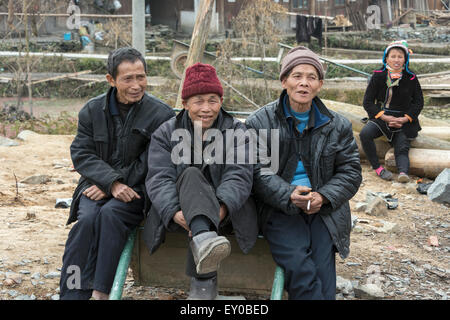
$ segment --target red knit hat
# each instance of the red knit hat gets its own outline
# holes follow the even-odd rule
[[[208,64],[196,63],[186,69],[186,73],[182,91],[182,99],[186,100],[193,95],[211,93],[215,93],[222,97],[223,95],[223,88],[220,81],[217,76],[216,69],[212,66]]]

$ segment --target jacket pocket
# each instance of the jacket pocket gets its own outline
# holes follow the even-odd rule
[[[100,134],[95,134],[95,132],[93,138],[95,145],[96,151],[100,158],[105,159],[104,157],[108,156],[107,155],[108,142],[108,138],[106,135]]]
[[[334,166],[336,155],[336,149],[334,148],[329,147],[321,153],[320,162],[321,175],[323,179],[324,183],[331,179],[334,174]]]

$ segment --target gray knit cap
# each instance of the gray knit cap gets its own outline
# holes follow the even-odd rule
[[[303,46],[299,46],[290,50],[287,55],[283,59],[281,65],[281,69],[279,79],[282,80],[284,76],[288,74],[292,68],[298,65],[303,64],[308,64],[312,65],[317,69],[319,76],[320,80],[324,79],[325,73],[323,66],[319,59],[319,56],[309,49]]]

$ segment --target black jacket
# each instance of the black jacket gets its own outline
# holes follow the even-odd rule
[[[190,131],[187,112],[183,110],[175,117],[166,122],[153,134],[149,149],[149,155],[148,159],[149,169],[146,181],[146,189],[152,204],[150,211],[147,217],[142,236],[151,254],[164,242],[166,230],[174,231],[178,228],[172,219],[175,213],[181,210],[176,187],[176,180],[190,164],[181,163],[176,165],[171,157],[173,149],[182,141],[178,135],[171,142],[174,131],[178,129],[186,129]],[[252,189],[253,165],[249,164],[228,164],[224,155],[224,163],[213,163],[203,166],[202,172],[208,171],[212,186],[215,190],[217,199],[227,206],[228,212],[237,241],[243,252],[247,253],[253,246],[256,241],[258,231],[255,205],[253,199],[249,197]],[[227,113],[222,109],[215,123],[212,128],[220,130],[224,139],[226,139],[226,130],[246,130],[245,125]],[[226,152],[227,141],[223,142],[223,152]],[[241,142],[248,145],[248,140]],[[239,145],[234,144],[236,151]]]
[[[292,215],[300,213],[300,209],[291,202],[290,196],[296,186],[290,184],[294,175],[299,159],[302,161],[312,186],[312,190],[320,193],[331,202],[324,204],[319,212],[329,231],[334,243],[342,258],[348,257],[349,252],[351,221],[349,201],[356,193],[362,180],[361,169],[358,149],[354,138],[350,121],[338,114],[326,108],[318,97],[313,100],[317,107],[312,106],[309,127],[301,135],[297,129],[298,120],[294,118],[287,118],[283,110],[283,100],[287,94],[285,89],[279,99],[265,106],[251,114],[246,121],[247,127],[257,131],[261,129],[279,129],[279,163],[277,171],[270,175],[262,175],[260,166],[255,166],[253,191],[256,199],[261,230],[264,234],[264,228],[269,215],[282,213]],[[272,141],[267,143],[270,152],[274,152],[271,147]]]
[[[414,121],[405,123],[402,128],[408,138],[415,138],[421,129],[418,118],[424,104],[423,96],[420,84],[416,76],[403,70],[402,77],[398,86],[393,87],[392,99],[389,106],[389,109],[386,114],[396,116],[396,113],[402,117],[406,114]],[[387,99],[387,86],[386,82],[388,70],[375,70],[370,80],[364,96],[363,105],[367,113],[370,120],[378,124],[385,134],[384,127],[386,127],[385,122],[380,119],[375,119],[375,116],[381,111],[383,111],[383,107]],[[394,112],[389,114],[389,111]]]
[[[112,183],[116,181],[122,182],[145,196],[145,190],[144,183],[147,172],[147,149],[153,132],[165,121],[175,115],[174,111],[167,105],[152,95],[144,94],[143,98],[132,107],[129,112],[119,135],[115,129],[113,115],[119,116],[115,103],[115,89],[111,88],[108,92],[92,99],[80,110],[78,118],[78,129],[75,138],[70,147],[72,160],[75,169],[81,176],[77,187],[74,192],[67,225],[76,221],[79,201],[83,191],[92,185],[96,185],[110,197]],[[112,158],[114,150],[116,150],[116,156]],[[150,203],[146,201],[146,207]]]

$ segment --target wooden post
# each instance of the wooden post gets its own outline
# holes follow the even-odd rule
[[[140,52],[145,59],[146,50],[145,39],[145,0],[133,0],[132,3],[132,46]]]
[[[310,15],[316,15],[316,2],[317,1],[314,0],[310,1]]]
[[[27,81],[28,95],[29,101],[30,115],[33,116],[33,103],[32,96],[31,65],[31,61],[29,43],[28,17],[28,12],[27,14],[29,4],[27,0],[23,0],[23,5],[24,21],[23,21],[25,32],[26,57],[26,69]]]
[[[189,50],[188,55],[185,66],[185,69],[190,66],[198,62],[201,62],[204,50],[205,50],[206,44],[211,23],[212,11],[214,4],[214,0],[201,0],[200,7],[196,16],[196,19],[193,31]],[[185,76],[184,72],[180,85],[176,103],[176,107],[179,108],[182,106],[181,94]]]
[[[224,7],[224,1],[226,0],[217,0],[216,5],[218,7],[219,25],[219,33],[224,33],[226,28],[225,27],[225,19],[224,14],[225,16]]]
[[[324,20],[325,28],[324,32],[324,36],[325,52],[325,56],[327,56],[327,21],[329,20],[325,19]],[[325,6],[325,15],[327,18],[328,14],[328,1]]]

